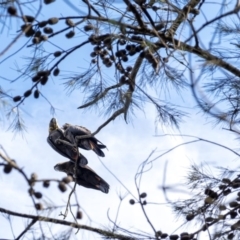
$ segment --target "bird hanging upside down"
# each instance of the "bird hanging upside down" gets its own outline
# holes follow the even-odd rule
[[[79,152],[78,148],[75,144],[70,142],[64,135],[64,130],[60,128],[59,127],[55,118],[52,118],[49,124],[49,135],[47,139],[47,141],[52,148],[57,152],[63,156],[70,159],[73,162],[79,161],[79,164],[82,166],[87,164],[88,162],[88,160],[80,153]]]
[[[77,166],[76,170],[75,168],[75,164],[73,162],[69,161],[68,162],[60,163],[54,166],[54,169],[57,171],[65,172],[66,174],[71,176],[77,183],[78,184],[84,187],[99,190],[103,192],[104,193],[108,193],[110,187],[108,183],[104,181],[101,177],[96,174],[90,167],[86,166]]]
[[[63,125],[64,135],[71,143],[73,143],[80,148],[82,148],[86,150],[93,150],[98,156],[103,157],[105,156],[104,152],[100,149],[106,148],[106,146],[101,143],[98,139],[93,136],[86,138],[80,138],[83,136],[91,135],[91,132],[86,128],[81,126],[73,125],[67,123]]]

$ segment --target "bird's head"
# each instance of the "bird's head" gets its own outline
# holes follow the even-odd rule
[[[54,170],[57,171],[62,171],[62,169],[61,164],[57,164],[54,166]]]
[[[54,166],[54,170],[67,173],[67,174],[71,173],[74,166],[74,163],[73,163],[69,161],[67,162],[59,163]]]
[[[58,123],[57,125],[57,120],[54,118],[53,117],[50,121],[49,126],[49,133],[59,128]]]

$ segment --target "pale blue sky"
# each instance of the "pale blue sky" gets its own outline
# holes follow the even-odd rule
[[[106,165],[136,197],[136,189],[134,183],[134,177],[138,167],[149,155],[155,148],[156,151],[152,158],[157,156],[178,144],[192,139],[176,137],[153,137],[156,133],[154,124],[156,112],[151,105],[147,103],[144,114],[138,111],[130,124],[125,123],[121,117],[104,128],[97,136],[109,148],[105,151],[106,157],[101,159]],[[53,116],[49,111],[50,107],[48,103],[40,97],[37,101],[32,96],[24,102],[22,109],[26,112],[24,118],[27,129],[23,139],[21,135],[16,136],[10,131],[6,131],[9,125],[8,120],[4,120],[0,129],[0,143],[17,163],[29,174],[37,171],[39,178],[61,178],[66,176],[62,173],[54,171],[53,166],[57,163],[67,160],[52,150],[46,141],[49,121]],[[236,167],[236,156],[225,150],[203,143],[198,143],[181,147],[154,162],[153,168],[143,176],[141,189],[148,193],[147,202],[164,203],[164,197],[159,187],[162,183],[164,164],[168,160],[167,184],[185,183],[184,177],[187,173],[190,163],[206,162],[212,165],[220,165],[226,167]],[[77,192],[80,203],[92,219],[91,226],[98,226],[111,227],[107,215],[108,209],[111,219],[115,219],[118,203],[118,193],[126,193],[124,187],[107,171],[93,152],[83,152],[89,161],[89,165],[103,178],[110,184],[110,192],[107,194],[77,186]],[[84,126],[93,131],[104,122],[105,118],[92,111],[85,111],[76,109],[81,103],[83,93],[77,90],[70,95],[65,94],[61,78],[52,78],[42,90],[52,104],[57,110],[55,116],[61,125],[66,122]],[[166,100],[174,102],[187,107],[186,111],[192,114],[181,125],[181,133],[193,135],[215,141],[233,148],[238,148],[238,143],[234,140],[235,136],[218,126],[213,129],[213,125],[195,108],[195,103],[188,92],[183,90],[184,102],[181,96],[176,96],[175,92],[166,96]],[[14,172],[10,175],[0,174],[0,187],[4,193],[0,200],[0,207],[24,213],[35,213],[30,199],[26,193],[28,187],[26,183],[18,173]],[[132,198],[129,194],[123,202],[117,223],[122,227],[133,231],[137,229],[141,231],[152,232],[138,205],[131,206],[128,201]],[[170,209],[165,205],[147,205],[146,210],[157,230],[161,230],[170,233],[179,226],[179,222],[175,221]],[[78,71],[87,66],[89,59],[90,47],[85,50],[77,53],[59,67],[65,71]],[[49,189],[43,189],[40,184],[36,186],[36,190],[40,190],[44,195],[43,199],[49,202],[46,196],[57,205],[64,205],[67,200],[69,191],[63,194],[56,188],[57,184],[52,183]],[[9,90],[9,94],[15,95],[22,94],[31,84],[30,79],[17,81],[11,84],[1,79],[0,86]],[[73,10],[63,3],[58,3],[58,14],[56,10],[55,4],[50,5],[39,19],[49,18],[54,10],[56,16],[61,15],[65,16],[77,14]],[[21,65],[23,61],[18,57],[29,54],[25,52],[17,55],[0,65],[1,77],[3,72],[8,71],[7,77],[12,80],[18,74],[11,70],[16,62]],[[0,216],[0,234],[0,238],[13,238],[9,224],[5,218]],[[27,221],[19,218],[13,218],[14,233],[16,237],[24,228]],[[81,230],[75,238],[80,239],[96,239],[100,236]],[[157,134],[180,132],[176,130],[163,127],[159,124]],[[11,54],[25,42],[25,38],[21,38],[7,54]],[[182,197],[188,197],[189,195],[178,193],[169,194],[171,200],[176,200]],[[6,42],[14,36],[14,30],[9,30],[9,34],[5,31],[4,38]],[[58,215],[64,208],[53,212],[50,216],[62,219]],[[90,224],[85,214],[83,220],[78,223]],[[109,71],[104,74],[114,80],[113,73]],[[71,42],[78,42],[82,39],[77,35]],[[56,226],[52,230],[56,232],[64,227]],[[58,40],[67,43],[63,37]],[[72,221],[70,213],[67,220]],[[47,226],[44,231],[48,231]]]

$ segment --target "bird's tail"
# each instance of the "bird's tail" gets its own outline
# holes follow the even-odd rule
[[[89,140],[86,140],[82,143],[84,143],[86,148],[91,149],[99,156],[101,157],[105,157],[105,155],[103,151],[100,149],[106,147],[105,145],[98,144],[93,141]]]
[[[100,191],[102,191],[102,192],[107,194],[109,191],[109,189],[110,187],[108,183],[106,183],[102,178],[99,182],[99,184],[97,186]]]

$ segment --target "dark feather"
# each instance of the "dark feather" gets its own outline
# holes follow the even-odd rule
[[[56,129],[49,133],[49,135],[47,139],[47,141],[52,148],[57,152],[63,156],[70,159],[70,160],[74,162],[78,160],[80,165],[85,165],[89,162],[88,161],[83,155],[79,153],[78,148],[72,144],[65,138],[64,139],[63,130],[59,129]],[[58,142],[58,140],[62,140],[67,141],[68,144],[69,142],[69,145],[63,144],[65,143]]]
[[[54,168],[55,170],[64,172],[68,175],[71,175],[78,185],[80,185],[84,187],[102,191],[102,192],[107,193],[108,193],[110,187],[108,183],[106,182],[89,167],[87,165],[85,166],[78,166],[75,173],[75,164],[69,161],[67,162],[57,164]]]
[[[99,156],[104,157],[105,155],[103,151],[100,149],[106,148],[106,146],[100,142],[97,138],[93,137],[81,139],[79,139],[77,138],[86,135],[90,135],[91,133],[89,130],[83,127],[74,125],[76,126],[74,126],[69,124],[64,124],[63,126],[64,132],[64,136],[71,142],[76,144],[77,146],[86,150],[92,150]]]

